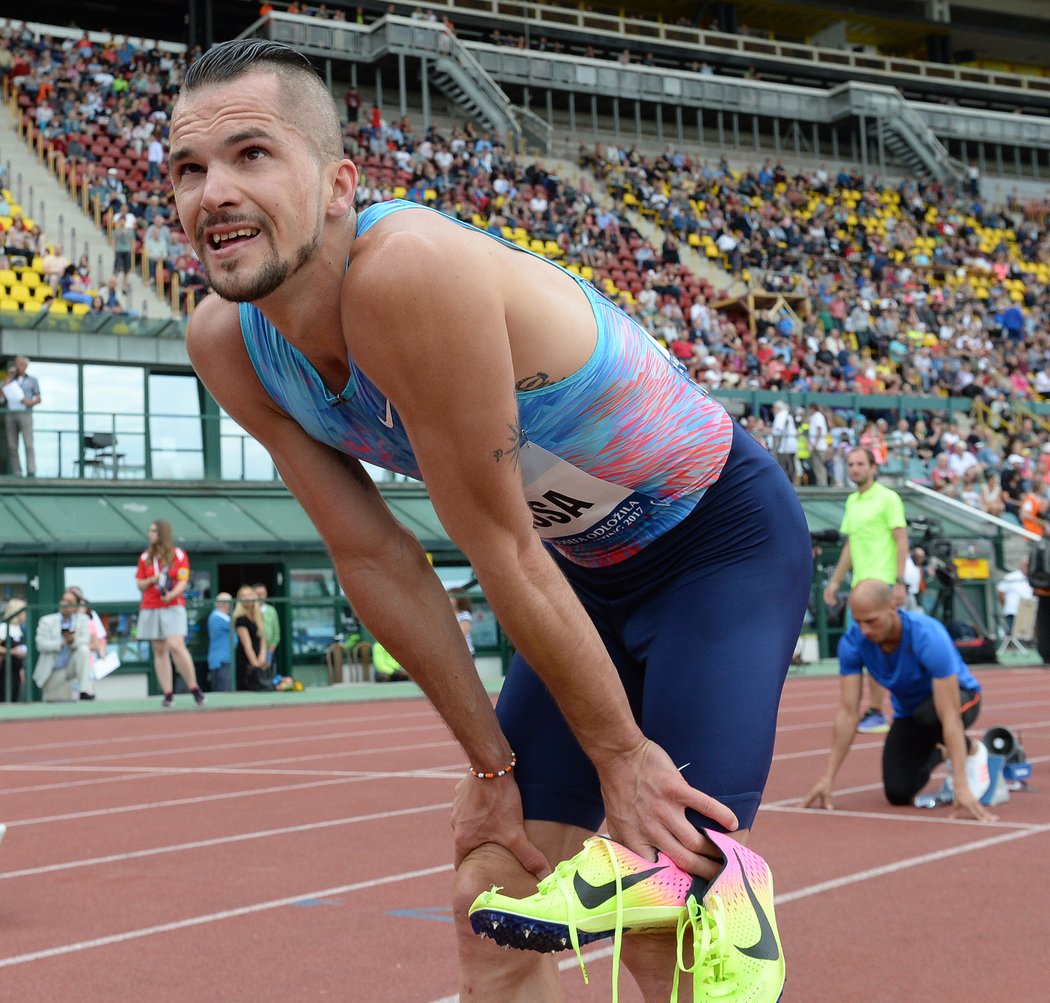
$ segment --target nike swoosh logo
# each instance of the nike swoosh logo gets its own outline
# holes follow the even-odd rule
[[[577,872],[573,880],[574,888],[581,903],[588,909],[596,909],[616,894],[617,883],[615,879],[597,886],[590,884]],[[620,882],[620,886],[624,891],[665,869],[667,865],[661,865],[653,868],[624,877]]]
[[[745,890],[758,919],[760,931],[760,935],[758,941],[750,947],[736,947],[741,953],[756,960],[777,961],[780,955],[775,935],[773,929],[750,884],[738,853],[734,850],[740,868]]]
[[[379,416],[380,422],[385,426],[392,429],[394,426],[390,401],[386,398],[386,407],[385,416]]]

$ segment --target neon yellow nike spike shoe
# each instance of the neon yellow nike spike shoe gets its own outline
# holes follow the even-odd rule
[[[771,871],[764,859],[725,834],[706,830],[706,834],[721,850],[725,860],[724,866],[701,895],[699,888],[689,895],[678,925],[678,953],[672,1001],[676,1000],[680,971],[693,976],[693,999],[723,1003],[776,1003],[782,998],[785,981],[785,964],[774,913],[774,895]]]
[[[661,853],[655,863],[602,835],[587,838],[580,853],[556,865],[552,873],[542,880],[534,894],[520,900],[502,895],[498,886],[480,894],[468,910],[473,930],[504,946],[549,953],[613,936],[619,928],[624,933],[676,928],[694,879]]]
[[[621,941],[623,933],[676,929],[695,879],[660,852],[655,863],[602,835],[586,839],[582,850],[573,857],[556,865],[552,873],[542,880],[534,894],[521,900],[503,896],[497,886],[478,896],[468,912],[473,930],[505,946],[547,953],[573,948],[579,961],[585,984],[589,977],[579,948],[601,938],[613,937],[612,1002],[616,1003]]]

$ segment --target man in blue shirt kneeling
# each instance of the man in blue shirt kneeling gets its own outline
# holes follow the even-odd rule
[[[854,623],[839,641],[841,697],[834,721],[832,747],[826,772],[804,801],[804,807],[832,808],[831,785],[852,744],[860,712],[862,668],[890,691],[895,716],[883,749],[883,781],[887,799],[894,805],[907,805],[926,784],[934,768],[945,759],[950,763],[956,811],[984,821],[995,818],[980,801],[988,786],[987,751],[979,740],[968,739],[964,731],[977,719],[981,701],[981,686],[965,664],[943,625],[933,617],[897,609],[890,586],[869,578],[856,585],[849,600]]]

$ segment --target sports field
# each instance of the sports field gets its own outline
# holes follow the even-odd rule
[[[20,708],[0,710],[0,819],[8,828],[0,852],[0,1000],[22,1003],[145,1001],[373,1001],[377,1003],[443,1003],[457,998],[453,937],[448,905],[451,884],[449,806],[465,760],[436,715],[408,684],[379,688],[367,685],[310,693],[219,697],[205,710],[160,711],[158,702],[65,708],[62,718],[11,718]],[[926,811],[887,806],[877,779],[882,736],[860,736],[839,776],[835,812],[805,811],[796,803],[823,770],[839,683],[833,676],[792,676],[783,700],[774,769],[751,845],[772,862],[788,973],[785,1002],[830,1003],[1035,1001],[1046,998],[1044,911],[1050,892],[1050,801],[1043,792],[1050,749],[1050,670],[1001,667],[979,671],[986,693],[984,714],[973,733],[1004,724],[1019,734],[1033,767],[1032,792],[1014,792],[992,824],[950,818],[949,808]],[[588,948],[590,987],[584,987],[572,953],[561,959],[566,1000],[609,999],[609,948]],[[619,998],[634,1003],[640,998],[624,975]]]

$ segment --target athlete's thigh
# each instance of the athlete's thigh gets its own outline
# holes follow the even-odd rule
[[[512,660],[496,706],[501,726],[517,757],[514,775],[521,792],[525,818],[565,823],[596,831],[602,823],[605,813],[597,771],[583,751],[546,686],[519,653]],[[634,703],[639,701],[641,689],[641,671],[614,640],[604,638],[607,649]]]
[[[629,629],[629,648],[636,656],[644,649],[646,666],[642,721],[644,733],[668,750],[690,784],[730,806],[737,814],[742,827],[749,827],[758,808],[771,764],[779,703],[786,674],[796,646],[809,593],[808,565],[799,566],[799,556],[808,557],[808,535],[804,551],[793,542],[759,547],[712,564],[662,589],[649,603],[641,618],[644,626]]]

